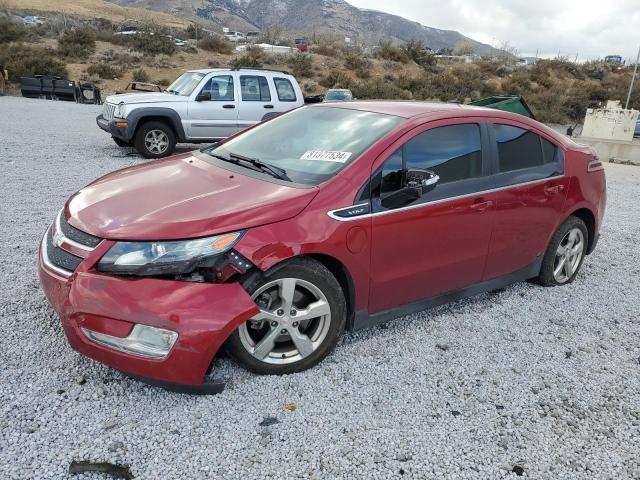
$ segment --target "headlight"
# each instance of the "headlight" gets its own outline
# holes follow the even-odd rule
[[[114,112],[114,116],[120,118],[125,118],[126,116],[126,106],[124,102],[120,102],[115,108]]]
[[[198,239],[179,241],[137,242],[118,242],[103,256],[98,265],[98,271],[138,276],[161,275],[183,275],[193,272],[196,268],[207,265],[208,261],[223,253],[229,251],[238,241],[241,237],[243,232],[235,232]]]

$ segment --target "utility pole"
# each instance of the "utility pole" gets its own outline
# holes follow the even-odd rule
[[[629,90],[625,107],[625,109],[628,109],[633,89],[638,69],[638,64],[640,61],[640,49],[639,49],[635,64],[634,71],[632,78],[631,83]]]

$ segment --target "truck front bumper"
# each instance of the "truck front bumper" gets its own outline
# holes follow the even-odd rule
[[[111,136],[126,142],[130,142],[133,138],[134,132],[134,127],[125,119],[115,118],[109,122],[102,114],[96,117],[96,123],[101,129],[111,134]]]
[[[190,393],[218,393],[224,386],[219,382],[206,382],[206,375],[216,354],[231,333],[241,324],[256,314],[260,310],[239,283],[211,284],[140,278],[136,279],[104,275],[91,268],[110,246],[111,242],[105,241],[91,256],[87,257],[74,272],[68,276],[52,269],[40,249],[39,266],[40,282],[48,300],[61,319],[62,326],[71,347],[83,355],[108,365],[133,377],[173,390]],[[165,358],[150,358],[121,351],[97,342],[88,336],[87,332],[95,332],[112,339],[126,339],[137,324],[177,333],[177,338]]]

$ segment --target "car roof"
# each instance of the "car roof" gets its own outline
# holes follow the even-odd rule
[[[385,101],[372,100],[368,101],[355,101],[336,103],[321,103],[312,105],[313,108],[342,108],[396,116],[408,119],[415,117],[426,117],[430,120],[476,117],[486,117],[498,119],[515,121],[543,132],[568,148],[576,148],[577,144],[566,136],[559,133],[547,126],[531,118],[518,114],[495,109],[452,103],[447,103],[412,101]]]

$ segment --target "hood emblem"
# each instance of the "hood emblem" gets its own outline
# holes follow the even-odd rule
[[[62,233],[58,231],[58,232],[55,233],[52,240],[53,240],[54,247],[55,246],[59,248],[62,244],[64,242],[64,238],[65,238]]]

